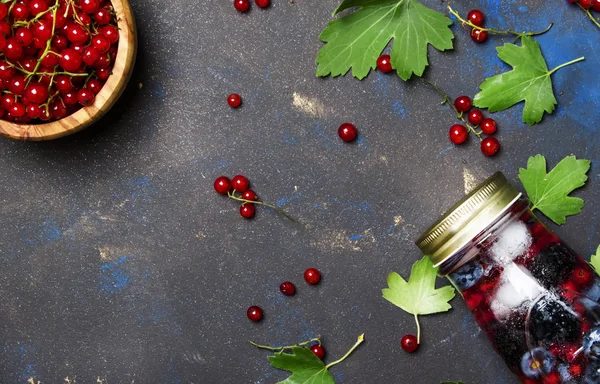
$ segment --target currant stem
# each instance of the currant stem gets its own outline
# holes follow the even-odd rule
[[[325,368],[327,369],[342,362],[364,341],[364,334],[362,334],[358,337],[357,341],[347,353],[339,359],[326,365]]]
[[[483,133],[479,132],[464,119],[463,113],[457,110],[448,94],[446,93],[439,87],[433,83],[423,78],[420,78],[425,84],[430,86],[436,90],[444,98],[441,104],[446,104],[447,102],[457,115],[457,118],[462,121],[469,130],[471,132],[477,136],[481,140],[483,140],[481,136]]]
[[[418,319],[418,315],[416,314],[414,314],[414,318],[417,326],[417,343],[420,344],[420,332],[421,334],[420,328],[420,324]]]
[[[271,208],[275,210],[282,215],[287,218],[294,223],[298,223],[297,222],[296,220],[281,209],[275,206],[261,201],[251,200],[244,199],[235,195],[235,192],[228,192],[228,197],[237,201],[240,201],[244,203],[242,204],[257,204],[265,206]]]
[[[458,12],[451,8],[450,4],[448,4],[448,11],[453,15],[459,20],[460,20],[463,25],[467,25],[471,27],[479,30],[486,31],[493,34],[510,35],[514,35],[518,37],[527,36],[534,36],[541,35],[549,31],[553,25],[552,21],[547,28],[542,31],[534,32],[524,32],[522,33],[511,30],[497,30],[490,28],[486,28],[476,25],[469,21],[462,18]]]
[[[600,24],[597,19],[593,16],[589,9],[584,8],[578,1],[577,4],[581,9],[585,11],[590,20],[599,28],[600,28]]]
[[[276,352],[280,352],[287,349],[291,349],[295,347],[302,347],[314,342],[318,342],[319,345],[321,345],[320,337],[321,337],[319,334],[318,336],[314,338],[307,341],[296,344],[295,345],[278,347],[273,347],[265,345],[261,345],[256,343],[252,341],[249,341],[250,344],[260,349],[264,349]]]
[[[56,16],[59,5],[59,0],[56,0],[54,7],[53,11],[52,9],[53,17],[52,32],[52,36],[46,43],[46,46],[44,51],[37,61],[37,62],[32,74],[28,74],[28,78],[36,74],[41,64],[41,62],[49,52],[51,48],[51,43],[53,38],[55,34],[56,22]]]
[[[586,58],[585,57],[581,57],[563,64],[558,66],[550,71],[549,70],[549,75],[553,74],[555,72],[560,69],[572,64],[582,61]]]

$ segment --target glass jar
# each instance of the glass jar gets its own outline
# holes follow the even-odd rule
[[[420,237],[416,245],[430,257],[442,275],[446,275],[460,292],[479,325],[489,338],[510,369],[525,383],[600,383],[600,306],[596,303],[600,298],[600,278],[585,260],[578,255],[540,222],[529,208],[529,201],[516,190],[501,173],[496,173],[458,203]]]

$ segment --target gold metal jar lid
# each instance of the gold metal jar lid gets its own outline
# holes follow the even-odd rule
[[[416,241],[416,245],[421,249],[424,254],[429,255],[434,265],[438,266],[445,260],[460,250],[485,229],[493,223],[512,203],[518,199],[521,195],[510,183],[501,172],[497,172],[477,187],[449,210]]]

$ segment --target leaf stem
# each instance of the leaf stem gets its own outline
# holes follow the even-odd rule
[[[577,4],[581,9],[585,11],[590,20],[599,28],[600,28],[600,24],[597,19],[593,16],[589,9],[584,8],[578,1]]]
[[[364,334],[361,334],[358,338],[356,342],[348,352],[343,356],[339,359],[328,364],[324,367],[327,369],[342,362],[364,341]]]
[[[280,352],[287,349],[291,349],[294,347],[302,347],[314,342],[318,342],[319,346],[321,344],[320,337],[322,336],[318,335],[317,337],[294,345],[288,346],[277,347],[273,347],[265,345],[261,345],[254,342],[253,341],[249,341],[250,344],[260,349],[264,349],[276,352]]]
[[[458,19],[463,25],[467,25],[473,28],[488,32],[493,34],[510,35],[514,35],[518,37],[527,36],[534,36],[541,35],[549,31],[553,25],[552,21],[547,28],[541,31],[535,32],[519,32],[511,30],[498,30],[490,28],[486,28],[476,25],[469,21],[462,18],[458,12],[451,8],[450,4],[448,2],[448,11]]]
[[[417,343],[420,344],[420,333],[421,335],[420,325],[417,314],[414,314],[414,318],[417,326]]]
[[[563,64],[558,66],[550,71],[549,70],[549,75],[553,74],[553,73],[562,68],[567,66],[584,60],[585,58],[586,57],[582,57],[575,59]]]
[[[243,202],[243,206],[245,204],[257,204],[265,206],[271,208],[275,210],[282,215],[287,218],[294,223],[298,222],[292,217],[284,211],[276,206],[261,201],[253,200],[248,200],[241,197],[236,196],[235,191],[233,192],[228,192],[228,197],[234,200]]]
[[[469,130],[471,132],[477,136],[482,141],[482,133],[476,130],[476,128],[472,126],[464,119],[463,114],[457,110],[448,94],[439,87],[433,83],[421,77],[420,79],[427,85],[435,89],[443,98],[442,104],[447,104],[454,110],[456,114],[458,119],[462,121]]]

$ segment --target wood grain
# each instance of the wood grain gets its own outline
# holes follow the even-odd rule
[[[135,62],[137,47],[137,34],[134,16],[128,0],[111,0],[112,4],[115,10],[120,34],[117,55],[112,73],[95,99],[94,105],[82,108],[73,114],[57,121],[40,124],[17,124],[0,119],[0,135],[15,139],[39,141],[49,140],[72,134],[87,127],[101,118],[115,103],[123,92],[131,76]]]

